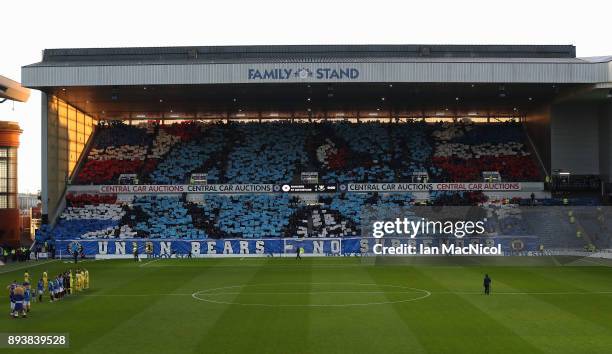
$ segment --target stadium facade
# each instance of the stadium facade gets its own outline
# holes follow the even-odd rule
[[[612,57],[577,58],[574,45],[315,45],[311,46],[264,46],[46,49],[42,61],[22,68],[23,85],[42,91],[42,212],[52,224],[64,207],[66,193],[86,158],[99,121],[119,120],[128,122],[145,121],[311,121],[355,120],[360,121],[458,120],[463,119],[490,122],[511,119],[520,121],[543,176],[551,176],[556,173],[569,173],[575,176],[597,176],[604,185],[612,180]]]
[[[0,121],[0,235],[3,243],[8,244],[17,244],[20,236],[19,229],[19,205],[17,201],[17,193],[18,189],[17,176],[17,152],[19,145],[19,137],[22,131],[17,122],[12,122]]]
[[[17,196],[18,192],[17,164],[18,158],[19,137],[22,132],[17,122],[4,121],[0,121],[0,246],[4,247],[8,245],[16,245],[20,243],[20,224],[19,205]],[[24,88],[17,82],[0,75],[0,104],[10,101],[26,102],[29,97],[29,90]]]

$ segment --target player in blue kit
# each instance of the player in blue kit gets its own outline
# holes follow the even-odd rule
[[[31,307],[30,303],[31,301],[31,293],[30,284],[27,282],[26,281],[23,285],[24,289],[24,310],[25,312],[29,312]]]
[[[50,302],[51,302],[55,301],[54,292],[54,280],[52,279],[48,281],[48,290],[50,298]]]
[[[39,303],[42,302],[42,299],[44,291],[44,283],[42,278],[40,278],[37,285],[37,291],[38,301]]]
[[[58,287],[58,292],[60,299],[63,298],[64,294],[63,280],[63,276],[61,274],[57,277],[56,282],[56,283]]]
[[[53,282],[54,283],[53,288],[54,294],[54,298],[57,300],[61,299],[59,278],[56,277]]]
[[[15,279],[7,288],[9,291],[10,306],[10,310],[11,316],[13,315],[15,306],[14,291],[15,288],[17,284]]]

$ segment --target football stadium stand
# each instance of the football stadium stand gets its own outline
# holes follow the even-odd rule
[[[92,254],[115,251],[112,239],[131,241],[140,246],[149,239],[158,254],[165,240],[173,240],[184,250],[201,239],[205,248],[216,242],[247,242],[250,246],[271,238],[274,250],[295,250],[300,239],[341,241],[359,250],[359,238],[368,238],[373,215],[390,218],[399,213],[419,220],[424,205],[437,212],[451,206],[466,207],[470,216],[485,217],[488,234],[510,240],[513,250],[524,250],[521,244],[577,248],[606,246],[607,213],[591,218],[576,207],[596,208],[602,198],[612,199],[611,160],[607,143],[610,139],[610,60],[605,58],[577,58],[574,46],[276,46],[76,49],[45,50],[42,61],[23,68],[24,84],[42,91],[43,141],[41,207],[43,225],[38,240],[88,243]],[[533,212],[541,206],[551,207],[549,214]],[[537,222],[543,214],[551,220]]]
[[[506,181],[536,181],[541,179],[540,170],[526,147],[524,134],[519,124],[510,122],[489,124],[412,122],[401,124],[373,122],[365,123],[247,123],[209,124],[188,122],[165,125],[150,122],[134,126],[118,123],[100,125],[87,157],[75,180],[76,184],[116,184],[121,174],[138,174],[138,180],[156,184],[186,184],[191,173],[206,172],[209,183],[289,183],[299,180],[299,171],[316,170],[325,183],[346,183],[408,181],[415,172],[426,172],[431,181],[482,181],[482,171],[498,170]],[[376,206],[378,213],[416,205],[417,199],[411,192],[398,193],[338,193],[317,195],[315,203],[303,203],[298,197],[287,194],[207,195],[204,203],[194,203],[181,196],[134,196],[117,200],[117,195],[71,194],[66,195],[67,206],[48,236],[58,239],[87,238],[174,238],[178,239],[296,237],[346,237],[362,235],[362,215],[364,208]],[[483,193],[464,191],[430,191],[428,205],[481,205],[489,214],[489,229],[503,235],[527,234],[516,203],[489,202]]]
[[[196,122],[161,124],[154,122],[131,125],[116,123],[102,124],[96,132],[86,158],[74,181],[76,185],[101,184],[117,184],[121,174],[136,174],[141,183],[178,185],[188,183],[191,173],[206,173],[208,182],[233,184],[256,183],[280,184],[298,182],[300,171],[317,171],[323,182],[332,184],[351,183],[407,181],[416,173],[426,173],[430,182],[460,181],[473,182],[482,181],[482,171],[499,171],[504,181],[537,181],[543,179],[540,170],[529,150],[520,124],[511,122],[485,124],[425,122],[389,123],[374,122],[362,123],[246,123],[208,124]],[[54,228],[39,231],[39,239],[236,239],[254,239],[292,237],[337,238],[362,236],[369,221],[368,208],[375,208],[377,217],[394,216],[400,210],[406,215],[418,218],[411,208],[420,203],[414,193],[337,193],[318,195],[307,203],[295,194],[209,194],[200,202],[189,201],[184,195],[139,195],[120,198],[113,194],[70,193],[66,195],[66,206]],[[576,237],[576,228],[565,215],[550,216],[547,222],[539,222],[540,214],[525,213],[519,205],[530,205],[527,199],[495,200],[478,191],[429,191],[426,204],[442,206],[479,206],[487,214],[486,230],[491,235],[517,236],[538,234],[542,246],[581,248],[589,241]],[[586,222],[582,229],[591,236],[601,228],[599,224]],[[540,205],[563,205],[561,200],[542,199],[535,201]],[[573,204],[590,205],[589,201],[576,199]],[[608,239],[598,238],[593,241],[602,246]]]

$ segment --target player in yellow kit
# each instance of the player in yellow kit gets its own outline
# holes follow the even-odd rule
[[[81,291],[82,287],[82,282],[81,278],[80,273],[77,269],[75,272],[76,284],[76,289],[77,291]]]
[[[24,283],[29,283],[30,281],[30,276],[28,271],[26,270],[24,274]]]
[[[46,271],[44,271],[42,276],[44,287],[43,286],[43,291],[47,289],[48,287],[48,276]]]
[[[86,270],[84,271],[85,285],[85,289],[89,289],[89,274],[88,270]]]
[[[82,289],[86,289],[86,284],[85,273],[83,269],[80,270],[80,271],[82,283]]]

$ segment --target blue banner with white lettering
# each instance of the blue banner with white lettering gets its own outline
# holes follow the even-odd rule
[[[380,255],[437,255],[441,254],[462,255],[468,254],[477,255],[489,255],[476,253],[480,250],[498,248],[503,255],[540,251],[540,239],[534,236],[502,236],[496,237],[432,238],[335,238],[331,239],[309,238],[269,239],[252,239],[160,240],[127,239],[117,240],[100,239],[96,240],[56,240],[56,255],[69,258],[76,250],[88,257],[101,256],[127,256],[135,254],[157,256],[182,257],[190,255],[194,257],[220,255],[250,255],[259,256],[289,254],[295,254],[299,251],[305,255],[357,255],[361,254]]]

